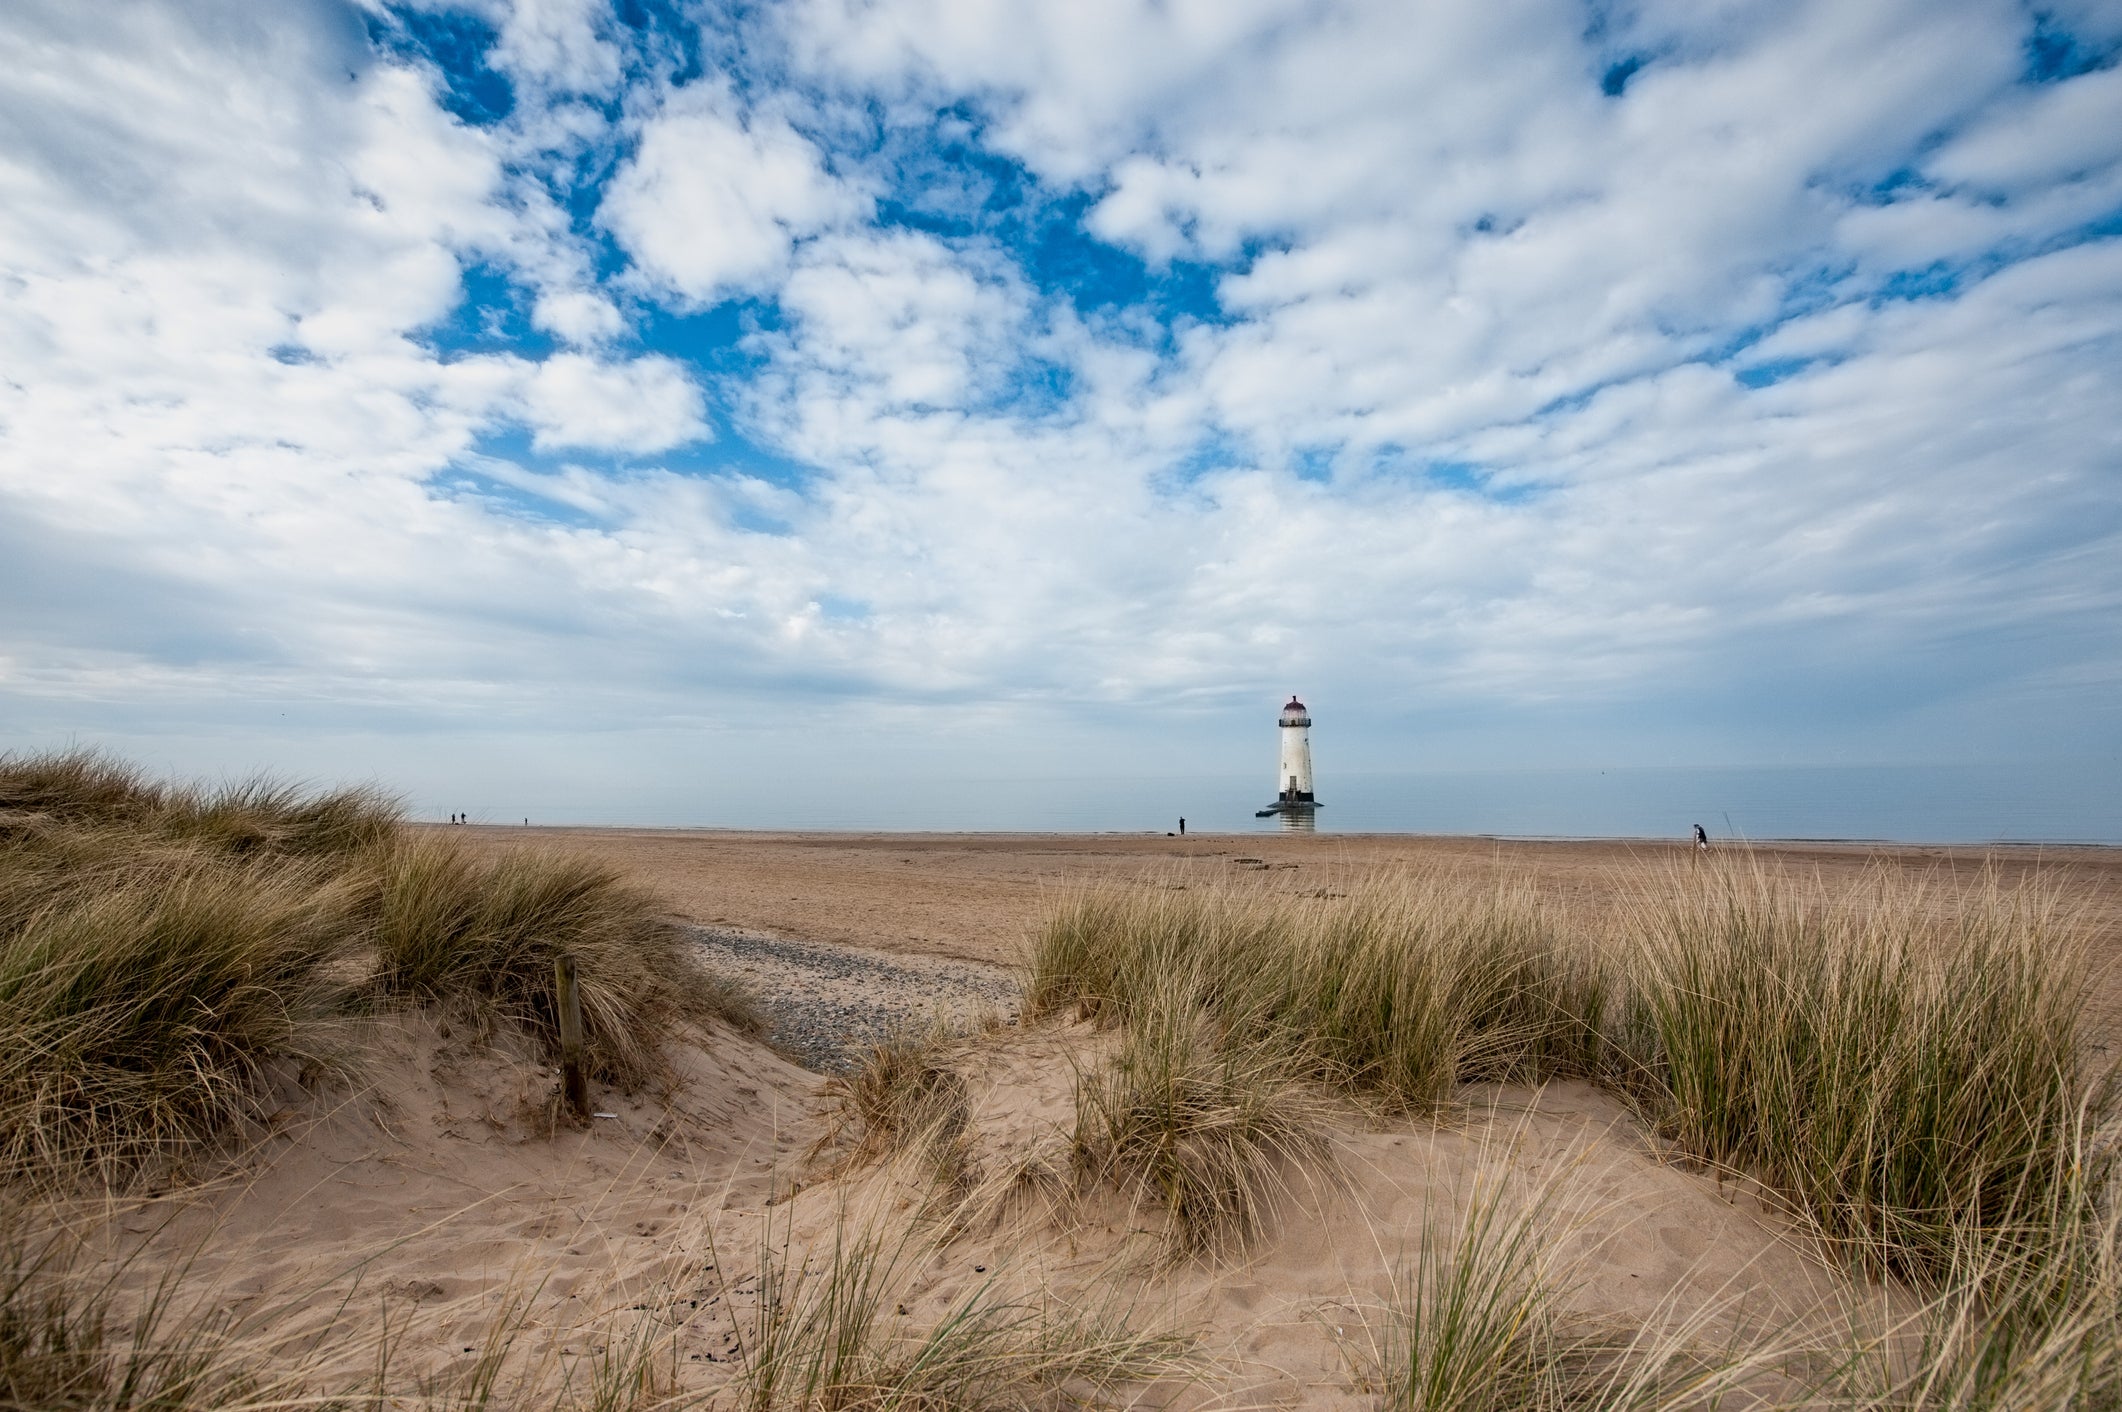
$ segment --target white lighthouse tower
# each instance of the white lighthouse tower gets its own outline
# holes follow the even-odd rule
[[[1276,803],[1272,807],[1255,812],[1262,817],[1272,814],[1308,815],[1319,807],[1315,797],[1308,735],[1311,719],[1305,706],[1294,694],[1281,711],[1279,719],[1279,756]]]

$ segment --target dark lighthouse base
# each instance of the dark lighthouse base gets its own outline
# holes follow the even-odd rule
[[[1254,812],[1257,819],[1279,815],[1309,815],[1322,806],[1308,793],[1296,793],[1285,791],[1274,805]]]

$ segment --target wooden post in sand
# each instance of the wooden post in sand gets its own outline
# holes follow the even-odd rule
[[[567,1106],[576,1117],[586,1119],[590,1113],[587,1083],[583,1060],[584,1036],[576,959],[572,955],[562,954],[555,961],[555,999],[561,1046],[562,1091]]]

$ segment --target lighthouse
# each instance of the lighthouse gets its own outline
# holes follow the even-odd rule
[[[1273,814],[1308,815],[1319,807],[1314,794],[1312,766],[1308,735],[1311,719],[1307,707],[1294,694],[1280,712],[1278,727],[1279,749],[1276,804],[1255,813],[1259,818]]]

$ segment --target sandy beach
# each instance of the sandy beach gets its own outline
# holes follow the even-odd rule
[[[1434,867],[1521,878],[1563,907],[1593,918],[1636,894],[1659,869],[1690,867],[1696,855],[1683,841],[1637,840],[1534,841],[1438,836],[1194,833],[1183,839],[1162,835],[839,833],[470,826],[452,830],[493,846],[540,845],[579,850],[618,865],[661,894],[689,922],[895,955],[1014,966],[1048,907],[1072,889],[1105,881],[1190,877],[1295,893],[1336,888],[1395,869]],[[1944,887],[1977,887],[1990,872],[2007,888],[2040,876],[2053,877],[2072,906],[2081,908],[2114,964],[2103,966],[2094,1006],[2112,1031],[2122,1035],[2122,849],[2098,847],[1957,847],[1803,843],[1755,845],[1759,857],[1840,880],[1877,868],[1934,878]]]

